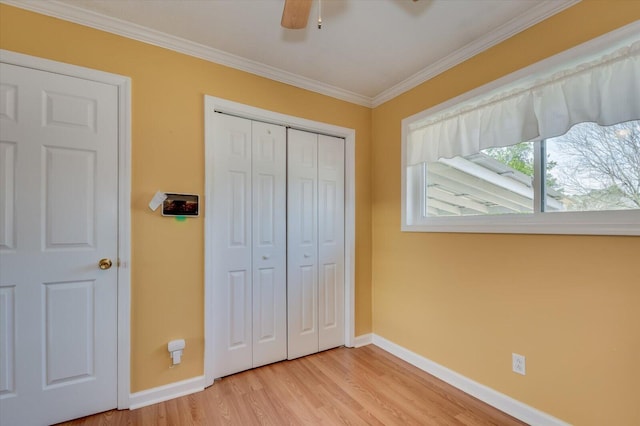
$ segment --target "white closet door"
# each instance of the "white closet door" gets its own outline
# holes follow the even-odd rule
[[[318,140],[318,287],[319,294],[318,300],[319,350],[324,350],[345,344],[344,327],[344,173],[344,139],[319,135]]]
[[[287,355],[286,312],[286,129],[281,126],[253,121],[252,126],[253,153],[252,170],[252,182],[253,204],[252,214],[253,256],[253,368],[285,359]]]
[[[289,129],[288,136],[288,203],[287,207],[288,211],[288,238],[288,289],[287,293],[288,315],[288,358],[292,359],[318,351],[318,290],[317,197],[317,142],[319,137],[315,134]]]
[[[251,368],[285,359],[287,350],[286,335],[286,132],[284,127],[221,114],[215,114],[213,197],[209,207],[215,232],[212,254],[215,322],[214,327],[215,340],[213,353],[215,377],[221,377]]]
[[[212,275],[214,296],[213,311],[216,319],[213,324],[215,337],[213,356],[214,377],[220,377],[252,368],[252,237],[251,233],[252,221],[252,187],[251,164],[252,150],[251,121],[236,117],[216,113],[214,117],[213,200],[209,200],[208,213],[212,215],[213,229]]]
[[[343,139],[289,129],[288,147],[288,359],[295,358],[342,345],[345,341],[344,332],[344,143]]]

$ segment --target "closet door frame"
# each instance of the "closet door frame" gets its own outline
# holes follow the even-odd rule
[[[345,302],[344,310],[345,316],[345,346],[353,347],[355,343],[355,130],[274,112],[215,97],[204,95],[205,117],[205,204],[213,199],[212,195],[213,189],[212,181],[213,177],[212,161],[214,153],[213,148],[214,129],[213,114],[224,113],[258,121],[262,121],[302,130],[344,138],[345,142]],[[210,257],[212,250],[214,232],[211,217],[205,211],[205,293],[204,304],[205,352],[204,356],[205,378],[205,386],[211,386],[214,380],[213,351],[213,338],[215,315],[212,308],[215,295],[213,293],[213,267]]]

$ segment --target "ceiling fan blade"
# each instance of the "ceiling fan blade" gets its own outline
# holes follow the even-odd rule
[[[306,27],[312,3],[312,0],[285,0],[285,3],[281,23],[284,28],[293,29],[302,29]]]

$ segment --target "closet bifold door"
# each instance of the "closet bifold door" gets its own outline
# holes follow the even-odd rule
[[[288,254],[287,259],[288,358],[292,359],[344,344],[344,140],[297,130],[288,129],[287,188],[287,224]]]
[[[345,341],[344,310],[344,261],[345,257],[344,240],[344,168],[344,139],[319,134],[318,139],[318,271],[318,301],[319,347],[320,351],[344,345]]]
[[[212,260],[214,331],[213,365],[215,377],[220,377],[251,368],[252,364],[251,281],[252,274],[251,201],[251,121],[221,114],[214,114],[215,128],[213,171],[213,200],[208,200],[207,212],[213,216],[213,226],[214,230]]]
[[[288,358],[292,359],[313,353],[318,352],[318,276],[317,260],[318,256],[317,243],[317,145],[318,135],[293,129],[288,129],[287,146],[287,199],[287,235],[288,243],[287,266],[288,346]]]
[[[214,338],[213,361],[214,377],[220,377],[286,358],[286,221],[285,217],[286,165],[286,135],[284,127],[254,122],[250,120],[222,114],[214,114],[215,125],[213,167],[213,199],[208,200],[207,212],[212,215],[214,233],[211,256],[213,285]]]
[[[252,122],[252,160],[252,198],[253,212],[252,216],[253,256],[253,368],[282,360],[287,359],[286,289],[286,129],[281,126],[259,122]]]

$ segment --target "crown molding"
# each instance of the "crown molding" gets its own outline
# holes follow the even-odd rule
[[[55,1],[13,0],[1,0],[0,2],[16,7],[100,30],[202,59],[300,88],[363,106],[371,107],[371,98],[308,78],[274,67],[257,62],[194,42],[123,20],[111,17],[75,6]]]
[[[579,2],[581,0],[544,0],[522,15],[513,19],[485,36],[467,45],[372,98],[314,80],[277,68],[254,61],[178,37],[122,20],[56,1],[20,0],[0,0],[2,3],[100,30],[209,61],[300,88],[366,107],[376,107],[440,74],[522,31]]]
[[[490,33],[470,43],[420,71],[401,82],[384,91],[372,98],[372,107],[376,107],[400,95],[461,63],[486,50],[540,22],[580,2],[582,0],[544,0],[523,14],[498,27]]]

